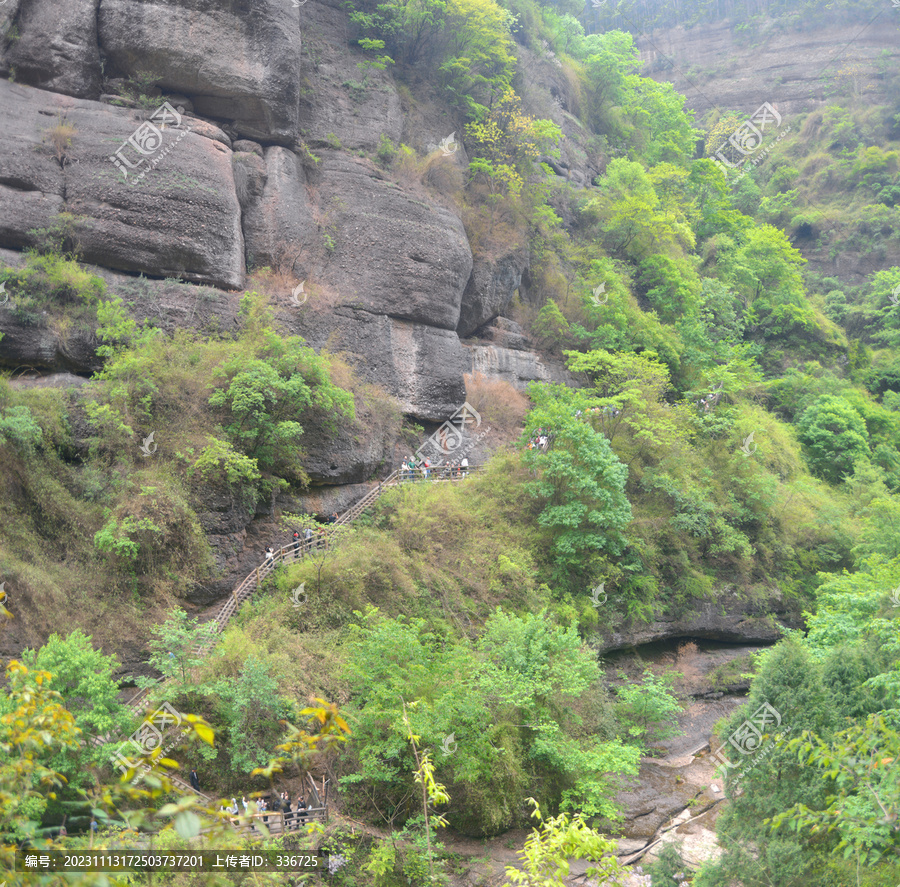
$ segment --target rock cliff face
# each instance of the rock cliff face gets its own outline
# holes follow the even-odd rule
[[[490,257],[474,256],[462,223],[440,192],[414,181],[397,183],[368,159],[383,136],[425,149],[462,128],[448,120],[438,103],[421,103],[407,115],[389,73],[370,70],[366,88],[353,80],[360,57],[348,48],[346,12],[337,3],[272,0],[233,3],[222,0],[73,0],[61,7],[51,0],[8,0],[0,9],[0,26],[8,35],[0,49],[0,104],[6,124],[0,134],[0,246],[15,251],[36,245],[38,234],[65,213],[73,217],[83,260],[106,277],[112,291],[127,280],[109,272],[173,278],[231,291],[244,289],[250,272],[265,266],[306,287],[302,305],[279,314],[286,327],[318,346],[348,352],[365,380],[380,385],[397,398],[403,411],[420,420],[442,421],[465,400],[464,374],[476,369],[519,384],[552,375],[520,334],[511,357],[460,342],[503,314],[521,284],[530,257],[522,246]],[[27,328],[3,312],[0,364],[89,373],[98,367],[92,339],[61,341],[51,328]],[[204,314],[232,315],[233,299],[225,293],[212,308],[198,312],[187,294],[150,282],[141,285],[160,296],[151,312],[132,302],[135,317],[151,314],[165,327],[199,323]],[[357,467],[314,472],[319,482],[346,483],[370,474],[374,457],[360,453]],[[538,60],[531,68],[560,89],[567,89],[565,78]],[[443,174],[460,176],[465,151],[444,160]],[[569,178],[570,146],[559,172]],[[565,96],[550,109],[561,121]],[[597,172],[593,167],[575,176],[579,184]]]
[[[827,82],[842,69],[854,69],[859,93],[865,102],[883,102],[896,98],[885,93],[879,66],[896,66],[900,53],[900,17],[886,3],[884,12],[874,20],[848,15],[848,21],[828,24],[812,24],[799,19],[793,24],[761,23],[750,29],[737,29],[731,21],[700,24],[690,29],[679,27],[635,38],[648,76],[671,82],[687,97],[687,104],[701,115],[714,108],[739,111],[750,115],[767,100],[784,115],[810,110],[825,103]]]

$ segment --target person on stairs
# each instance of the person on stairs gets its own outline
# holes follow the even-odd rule
[[[199,792],[200,788],[199,779],[196,769],[192,768],[190,772],[190,785],[194,790]]]
[[[275,553],[273,548],[270,545],[266,550],[266,561],[265,559],[266,566],[274,566],[274,559]]]
[[[299,531],[295,530],[292,535],[293,543],[293,549],[295,558],[299,552],[300,548],[301,537]]]

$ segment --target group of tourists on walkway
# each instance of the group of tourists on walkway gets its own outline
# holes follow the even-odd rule
[[[287,792],[272,793],[268,798],[260,797],[253,801],[243,795],[240,804],[233,797],[231,805],[223,805],[223,811],[234,817],[250,817],[255,816],[262,819],[263,824],[268,824],[270,814],[284,814],[285,822],[304,822],[307,817],[308,806],[302,794],[297,795],[293,806]]]
[[[419,476],[426,480],[433,475],[438,479],[449,479],[455,476],[460,477],[467,476],[469,469],[469,461],[464,455],[458,463],[447,463],[437,467],[433,467],[427,458],[423,459],[421,464],[417,463],[415,456],[411,456],[401,463],[400,474],[400,481],[417,480]]]
[[[457,463],[446,463],[439,468],[432,468],[430,461],[426,458],[418,465],[415,456],[412,455],[401,463],[400,476],[401,481],[417,479],[420,475],[427,480],[433,472],[441,479],[469,476],[469,459],[465,455]],[[312,527],[307,526],[302,531],[295,529],[292,534],[291,543],[284,548],[292,548],[295,557],[299,554],[302,546],[311,547],[315,538],[326,544],[328,540],[327,532],[324,526],[319,526],[315,532]],[[279,554],[271,544],[265,551],[265,566],[274,566]],[[333,512],[324,523],[335,525],[340,519],[338,512]]]
[[[327,545],[328,536],[324,526],[319,526],[316,531],[308,525],[301,532],[298,528],[293,531],[290,543],[284,547],[295,556],[299,555],[302,545],[309,549],[316,538]],[[265,549],[265,562],[266,566],[272,566],[280,554],[272,545]],[[326,523],[333,525],[339,521],[339,514],[335,512],[327,519]]]

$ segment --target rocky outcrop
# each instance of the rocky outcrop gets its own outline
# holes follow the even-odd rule
[[[14,293],[9,302],[0,306],[0,367],[15,369],[22,367],[31,367],[69,373],[89,374],[100,369],[102,364],[96,355],[97,340],[92,332],[79,330],[61,332],[51,326],[45,312],[37,323],[32,317],[23,318],[17,313]]]
[[[572,378],[563,366],[547,362],[533,351],[515,350],[513,348],[490,345],[473,344],[467,347],[470,361],[469,372],[482,374],[486,376],[508,382],[516,388],[524,389],[530,381],[567,383]]]
[[[489,321],[497,317],[506,309],[522,281],[523,272],[528,264],[528,250],[518,250],[498,258],[479,258],[474,261],[472,271],[462,298],[460,315],[457,331],[462,338],[470,335]]]
[[[18,39],[5,41],[0,49],[0,65],[5,70],[14,69],[18,81],[66,95],[85,98],[99,98],[101,86],[101,67],[96,25],[98,0],[66,0],[65,4],[51,0],[32,0],[22,5],[10,22],[15,21]]]
[[[307,305],[284,317],[285,325],[298,331],[316,348],[326,345],[333,351],[347,352],[359,376],[368,383],[377,385],[396,398],[403,413],[430,421],[443,421],[465,401],[464,375],[470,367],[465,351],[454,332],[342,306],[329,312],[317,310],[315,294]]]
[[[129,181],[109,158],[146,120],[150,113],[139,113],[0,81],[0,107],[4,112],[4,126],[0,136],[0,246],[26,247],[37,243],[32,229],[52,227],[61,211],[72,215],[83,260],[119,269],[235,287],[243,285],[243,239],[231,165],[231,152],[224,134],[208,138],[209,123],[193,130],[191,117],[182,117],[180,129],[157,120],[160,143],[153,157],[159,164],[152,169],[148,163],[131,170]],[[135,162],[140,155],[130,148],[125,163]],[[74,128],[68,138],[58,130],[61,125]]]
[[[309,196],[305,172],[296,154],[284,148],[276,146],[263,150],[257,146],[258,152],[235,152],[235,174],[239,197],[244,208],[243,225],[248,268],[267,266],[289,273],[302,273],[303,262],[297,262],[302,256],[309,257],[322,248]]]
[[[459,320],[462,296],[472,270],[472,255],[462,222],[443,206],[427,201],[427,195],[403,190],[380,173],[371,163],[328,151],[315,175],[319,219],[328,254],[322,264],[321,278],[339,294],[338,303],[371,312],[454,331]]]
[[[660,613],[647,623],[630,628],[623,624],[617,631],[607,632],[589,641],[599,654],[671,638],[702,638],[733,642],[772,643],[783,636],[782,625],[796,630],[802,627],[802,616],[797,608],[788,604],[777,591],[772,591],[769,597],[755,601],[740,595],[733,589],[721,589],[716,595],[715,600],[691,602],[690,611],[681,613]],[[609,594],[609,602],[613,605],[613,594]]]
[[[146,71],[158,81],[161,89],[188,94],[198,115],[230,123],[239,135],[290,145],[298,136],[298,118],[302,76],[301,61],[300,8],[284,0],[259,0],[250,7],[237,4],[210,4],[204,0],[158,0],[152,4],[136,0],[103,0],[99,8],[97,23],[99,41],[115,73],[132,77]]]

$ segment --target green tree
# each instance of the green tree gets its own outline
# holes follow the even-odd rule
[[[853,472],[856,461],[870,455],[869,436],[864,420],[859,414],[843,397],[824,395],[816,399],[799,417],[797,424],[800,439],[803,444],[811,470],[835,484]]]
[[[189,617],[183,609],[175,607],[164,623],[153,626],[149,645],[152,652],[149,661],[151,665],[163,674],[167,681],[173,682],[174,687],[185,690],[193,687],[192,671],[202,662],[202,655],[196,651],[215,635],[217,624],[213,620],[199,625],[196,617]],[[155,686],[157,682],[150,679],[140,678],[137,683],[144,686]]]
[[[0,721],[0,848],[0,872],[9,866],[10,843],[37,837],[42,815],[49,799],[65,784],[65,777],[42,763],[57,753],[77,750],[80,732],[71,713],[67,711],[58,692],[51,689],[51,674],[40,671],[31,671],[21,663],[12,660],[6,668],[7,686],[2,697],[2,715]]]
[[[643,744],[676,736],[682,732],[679,727],[672,724],[673,717],[682,711],[682,706],[670,692],[673,683],[677,676],[673,674],[657,676],[649,669],[645,669],[642,680],[639,684],[627,684],[614,688],[619,701],[616,707],[617,715],[627,727],[628,734]]]
[[[529,485],[531,493],[542,506],[537,522],[550,532],[555,581],[569,586],[582,587],[586,577],[598,574],[597,563],[606,555],[619,555],[625,548],[624,530],[631,519],[631,508],[624,491],[628,471],[612,450],[608,440],[575,414],[591,405],[587,398],[564,387],[532,383],[528,389],[534,405],[527,418],[523,441],[531,440],[541,428],[549,429],[554,437],[547,453],[538,449],[527,451],[524,457],[527,465],[539,473],[538,480]]]
[[[272,675],[270,666],[254,654],[249,654],[237,677],[219,680],[203,688],[202,692],[212,698],[224,728],[224,747],[228,754],[232,772],[236,775],[245,775],[266,764],[269,752],[280,732],[279,723],[290,714],[290,705],[279,695],[277,679]]]
[[[896,859],[900,852],[900,769],[896,766],[900,756],[900,720],[896,709],[890,713],[873,713],[866,720],[836,734],[829,742],[814,733],[805,732],[787,743],[787,749],[795,753],[804,766],[815,768],[826,788],[825,802],[812,807],[800,803],[774,816],[770,821],[774,830],[783,825],[811,836],[821,832],[837,834],[841,839],[830,852],[854,859],[861,865],[873,867],[887,854]]]
[[[585,208],[589,218],[595,219],[611,252],[638,262],[655,254],[679,255],[695,245],[694,235],[689,222],[681,208],[676,209],[670,204],[661,203],[650,175],[639,162],[617,158],[608,165],[605,175],[598,183],[600,193],[588,201]]]
[[[65,709],[73,715],[76,726],[86,735],[101,737],[127,726],[130,719],[127,712],[118,700],[119,686],[113,675],[119,667],[119,661],[114,655],[108,656],[93,647],[91,639],[80,630],[75,630],[64,638],[54,633],[39,650],[24,650],[21,661],[31,671],[45,671],[52,674],[51,688],[58,692]]]

